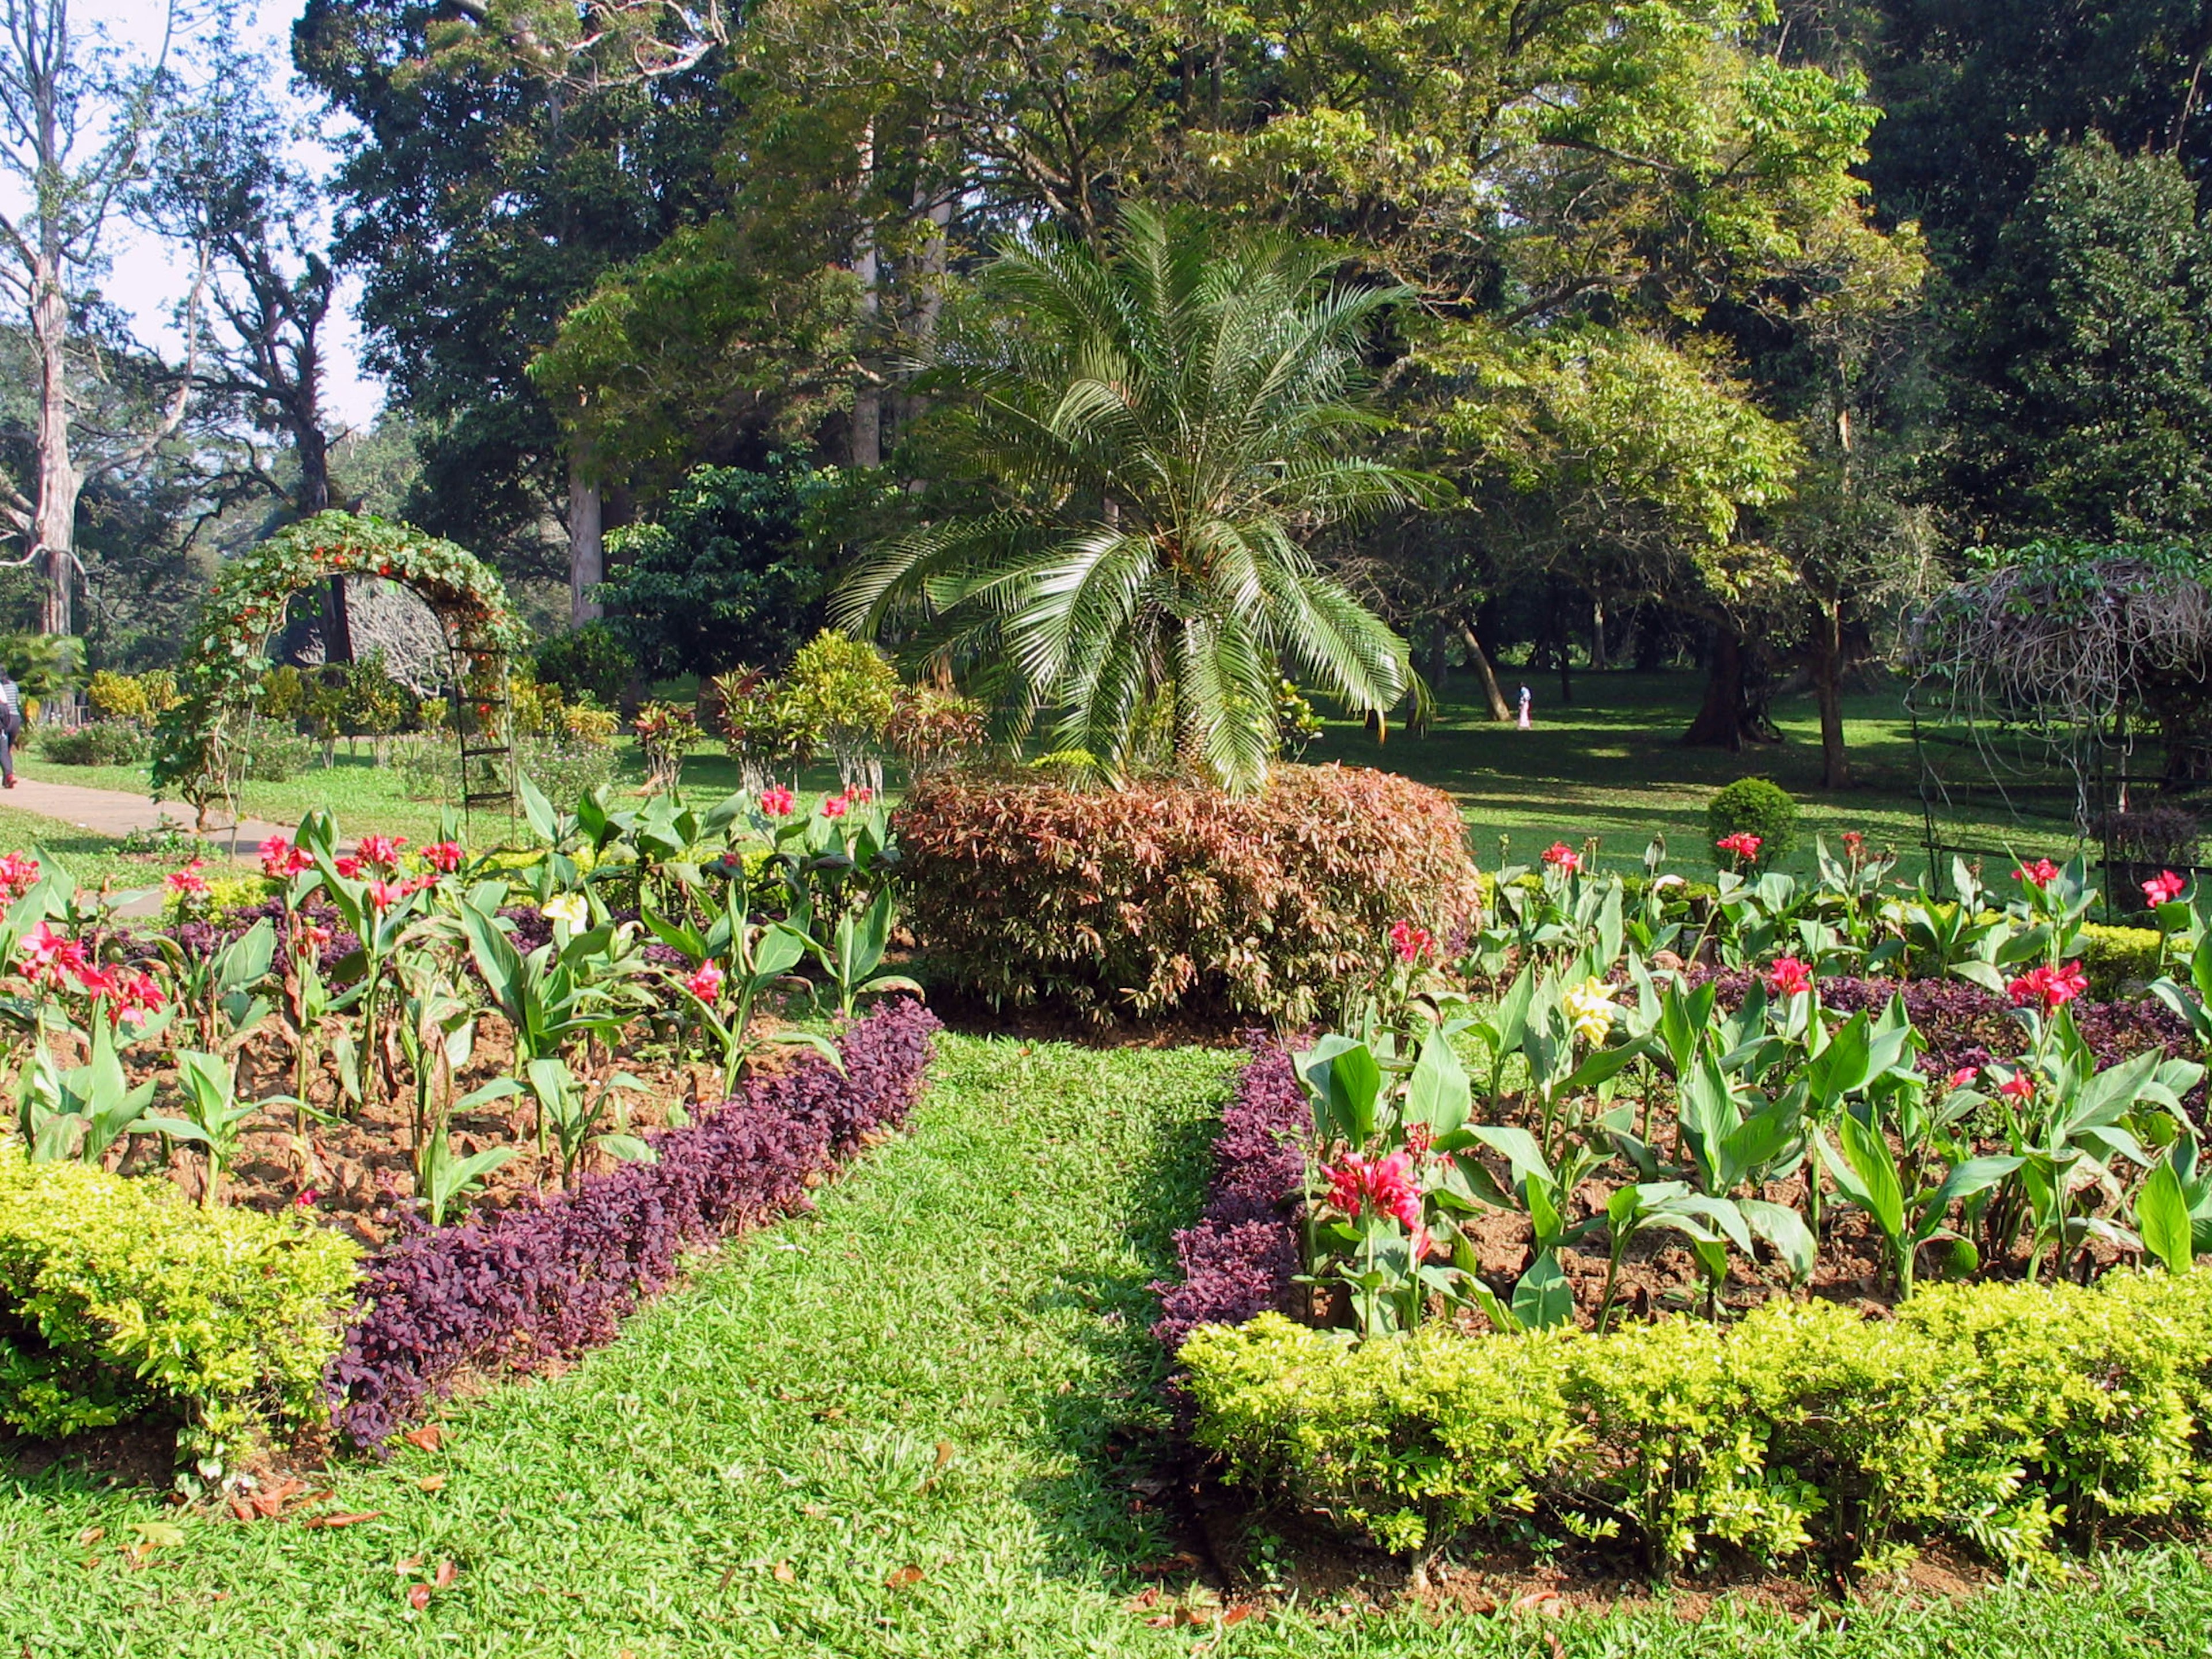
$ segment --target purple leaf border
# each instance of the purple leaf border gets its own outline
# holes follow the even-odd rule
[[[394,1243],[366,1262],[358,1301],[342,1348],[325,1374],[336,1428],[355,1444],[377,1450],[467,1368],[531,1369],[612,1340],[623,1317],[672,1280],[684,1253],[802,1206],[808,1181],[848,1158],[867,1132],[902,1123],[919,1097],[940,1022],[918,1002],[903,997],[884,1004],[838,1036],[844,1072],[814,1056],[781,1073],[744,1080],[738,1094],[690,1127],[647,1136],[659,1158],[585,1178],[576,1189],[506,1211],[488,1220],[421,1231]]]
[[[1270,1036],[1255,1032],[1245,1038],[1251,1056],[1240,1073],[1214,1146],[1215,1170],[1207,1200],[1196,1224],[1176,1232],[1175,1243],[1182,1278],[1154,1285],[1161,1298],[1161,1316],[1152,1329],[1173,1361],[1191,1331],[1204,1323],[1239,1324],[1268,1310],[1291,1314],[1302,1261],[1293,1217],[1302,1195],[1305,1174],[1299,1139],[1310,1127],[1310,1114],[1286,1048]]]

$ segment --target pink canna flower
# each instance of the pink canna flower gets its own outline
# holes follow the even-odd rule
[[[43,920],[25,938],[22,947],[22,965],[32,978],[48,983],[57,983],[64,973],[73,978],[83,970],[87,960],[81,943],[55,933]]]
[[[1717,850],[1729,853],[1746,861],[1755,859],[1763,842],[1762,838],[1747,831],[1737,831],[1715,842]]]
[[[1436,947],[1434,939],[1428,930],[1414,926],[1410,921],[1401,920],[1393,924],[1389,933],[1389,939],[1401,963],[1410,965],[1431,954]]]
[[[1564,842],[1556,842],[1541,854],[1541,861],[1569,873],[1578,872],[1583,867],[1583,859],[1581,854]]]
[[[408,896],[410,890],[405,884],[389,881],[380,878],[368,883],[368,896],[371,905],[378,910],[386,909],[404,901]]]
[[[1357,1219],[1363,1211],[1389,1215],[1410,1230],[1422,1224],[1421,1200],[1413,1183],[1411,1158],[1402,1152],[1375,1160],[1356,1153],[1347,1154],[1341,1165],[1322,1170],[1330,1183],[1329,1203],[1352,1218]]]
[[[832,819],[841,818],[846,815],[848,805],[848,797],[840,795],[824,799],[821,810],[823,817]]]
[[[780,817],[790,816],[795,809],[795,801],[792,790],[777,785],[763,790],[760,798],[760,807],[763,814],[771,817]]]
[[[1785,956],[1775,961],[1768,975],[1767,983],[1771,992],[1778,996],[1792,997],[1811,991],[1815,984],[1815,977],[1810,965],[1793,956]]]
[[[0,856],[0,890],[9,901],[21,897],[37,884],[41,874],[39,860],[12,852]]]
[[[717,962],[708,960],[701,965],[684,982],[684,988],[703,1003],[712,1006],[717,1000],[725,981],[724,971]]]
[[[2154,908],[2179,899],[2186,889],[2186,881],[2172,871],[2163,871],[2158,875],[2142,883],[2142,889],[2148,903]]]
[[[400,850],[406,843],[406,838],[370,833],[361,837],[357,846],[359,859],[362,864],[377,870],[390,870],[397,862]]]
[[[1977,1068],[1970,1066],[1960,1068],[1952,1073],[1946,1083],[1950,1091],[1957,1091],[1971,1086],[1978,1077]]]
[[[185,896],[205,896],[210,891],[209,884],[200,872],[205,867],[205,860],[196,859],[182,869],[172,872],[165,878],[165,884],[172,893]]]
[[[117,1018],[119,1023],[135,1028],[143,1026],[150,1014],[160,1012],[166,1003],[166,994],[149,975],[141,970],[118,983],[116,992],[118,1001]]]
[[[273,879],[283,879],[309,868],[313,862],[312,856],[281,835],[273,835],[259,844],[258,851],[264,875]]]

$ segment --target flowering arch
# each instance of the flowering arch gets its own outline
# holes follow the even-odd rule
[[[441,623],[459,696],[457,726],[465,759],[471,747],[504,749],[508,742],[505,694],[507,658],[529,646],[530,632],[513,609],[497,573],[459,544],[375,517],[327,511],[293,525],[222,567],[202,606],[189,651],[179,672],[179,700],[160,721],[151,777],[156,793],[174,787],[204,815],[211,801],[231,795],[228,743],[239,716],[250,713],[269,667],[268,643],[283,627],[293,597],[335,576],[378,577],[404,584],[428,604]]]

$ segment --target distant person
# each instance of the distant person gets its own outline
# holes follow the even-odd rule
[[[21,698],[19,688],[4,669],[0,669],[0,787],[12,789],[16,787],[13,750],[21,732],[22,722]]]
[[[1531,729],[1532,692],[1525,684],[1520,688],[1519,696],[1518,729],[1524,730]]]

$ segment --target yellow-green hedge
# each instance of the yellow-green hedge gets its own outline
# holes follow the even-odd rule
[[[2202,1441],[2212,1407],[2212,1272],[2171,1276],[2122,1272],[2089,1288],[1994,1284],[1929,1286],[1887,1320],[1825,1302],[1768,1304],[1728,1328],[1678,1317],[1598,1337],[1571,1333],[1469,1337],[1443,1327],[1358,1344],[1267,1314],[1240,1328],[1204,1327],[1182,1348],[1200,1443],[1224,1456],[1231,1480],[1266,1488],[1394,1550],[1416,1550],[1510,1514],[1536,1510],[1583,1535],[1620,1535],[1675,1562],[1730,1544],[1772,1559],[1809,1548],[1869,1565],[1917,1539],[1951,1535],[2017,1565],[2045,1561],[2059,1524],[2172,1516],[2198,1520],[2212,1510],[2212,1466]]]
[[[0,1421],[30,1435],[59,1435],[160,1410],[179,1416],[208,1438],[222,1440],[282,1420],[305,1421],[319,1411],[321,1371],[338,1346],[341,1320],[353,1302],[357,1248],[346,1236],[296,1218],[237,1208],[195,1209],[166,1180],[122,1177],[77,1163],[29,1163],[20,1145],[0,1144]]]
[[[2109,1000],[2142,987],[2160,975],[2161,934],[2156,929],[2087,924],[2082,928],[2082,961],[2093,996]]]

